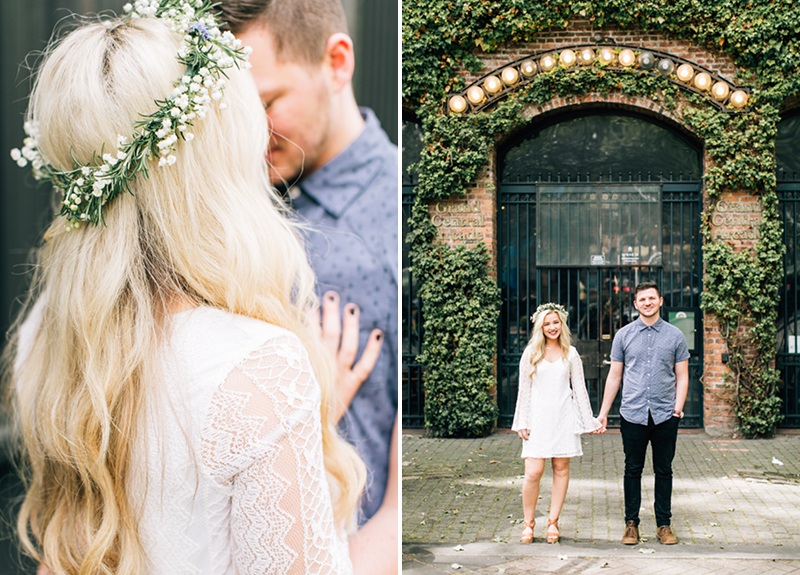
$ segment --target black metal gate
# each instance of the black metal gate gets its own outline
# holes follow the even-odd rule
[[[499,240],[498,273],[502,302],[498,342],[498,402],[500,410],[499,427],[511,427],[518,388],[518,362],[530,335],[530,316],[539,304],[550,301],[563,304],[569,311],[569,324],[574,344],[582,356],[593,412],[598,413],[609,365],[610,346],[616,331],[638,317],[633,304],[633,288],[641,281],[657,281],[664,297],[663,318],[679,327],[686,336],[690,351],[690,387],[682,426],[702,428],[702,320],[699,301],[702,287],[702,267],[700,231],[701,189],[700,181],[684,181],[630,174],[624,179],[621,173],[615,178],[610,174],[591,181],[570,176],[538,176],[535,181],[505,182],[499,186],[498,236]],[[608,421],[618,425],[619,394]]]
[[[422,380],[424,366],[418,362],[417,357],[422,351],[423,326],[421,314],[421,303],[417,294],[418,286],[410,270],[411,263],[408,251],[408,246],[404,243],[402,270],[402,312],[401,316],[402,358],[402,428],[424,428],[424,392]],[[408,235],[408,219],[414,202],[413,183],[404,181],[402,188],[402,228],[403,239]]]
[[[780,296],[777,325],[777,350],[776,367],[781,375],[780,391],[782,399],[782,413],[785,417],[780,427],[793,428],[800,428],[800,337],[798,309],[800,302],[798,287],[800,256],[800,174],[781,171],[778,174],[778,185],[779,209],[783,224],[786,253],[784,261],[784,281]]]

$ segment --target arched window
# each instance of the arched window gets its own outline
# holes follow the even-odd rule
[[[530,181],[542,179],[578,181],[677,180],[699,180],[701,173],[701,150],[677,132],[638,116],[619,112],[598,112],[575,117],[559,116],[556,123],[545,124],[512,143],[503,154],[501,182]]]

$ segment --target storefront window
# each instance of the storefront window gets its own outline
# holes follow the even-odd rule
[[[615,185],[537,185],[537,262],[538,266],[589,265],[641,266],[640,265],[661,265],[661,209],[660,186],[643,184]]]

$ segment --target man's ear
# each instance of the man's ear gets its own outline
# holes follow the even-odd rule
[[[336,33],[329,37],[326,43],[324,61],[325,65],[329,69],[332,85],[334,92],[338,92],[344,87],[350,84],[354,71],[355,61],[353,45],[352,39],[346,34],[342,33]]]

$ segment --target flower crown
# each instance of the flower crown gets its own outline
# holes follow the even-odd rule
[[[50,181],[63,198],[60,212],[69,222],[68,229],[79,228],[82,221],[97,225],[104,222],[102,206],[124,191],[131,193],[129,182],[140,173],[148,177],[147,160],[157,158],[159,168],[176,163],[175,146],[178,140],[190,141],[195,137],[190,130],[195,120],[206,118],[211,101],[221,101],[227,76],[223,70],[234,67],[249,68],[248,57],[252,50],[245,46],[228,31],[221,32],[211,11],[215,5],[208,0],[137,0],[125,5],[123,20],[151,17],[164,20],[174,32],[180,33],[184,41],[177,54],[178,61],[186,66],[186,73],[174,83],[172,94],[164,100],[156,100],[157,110],[136,123],[133,138],[118,135],[116,150],[94,152],[91,163],[83,165],[73,158],[74,166],[69,170],[59,170],[45,159],[38,146],[39,129],[36,123],[26,121],[24,128],[27,135],[22,149],[11,149],[11,156],[21,168],[32,163],[34,179],[41,181]],[[220,109],[227,109],[226,102],[219,102]]]
[[[534,325],[537,318],[541,313],[553,311],[558,311],[562,313],[568,318],[568,312],[565,307],[561,305],[556,303],[549,302],[539,305],[536,310],[531,316],[531,321]]]

